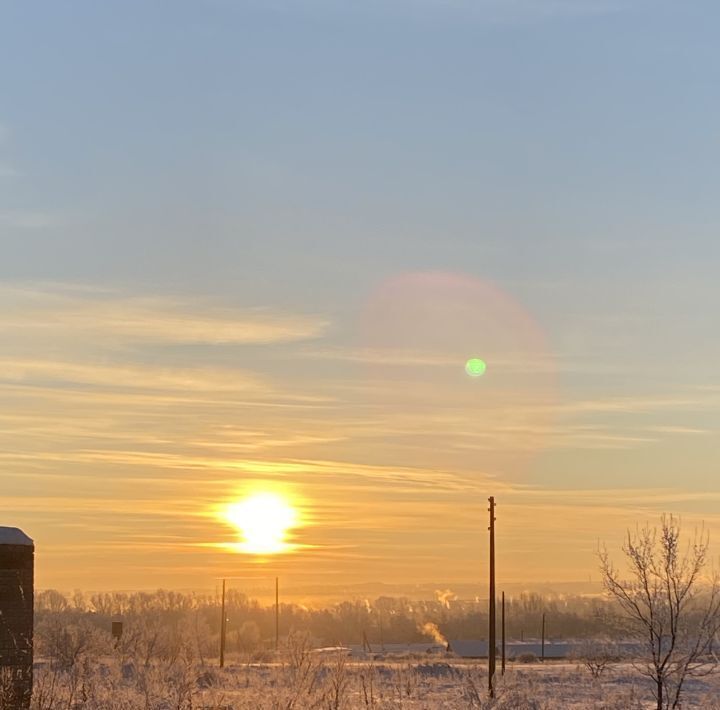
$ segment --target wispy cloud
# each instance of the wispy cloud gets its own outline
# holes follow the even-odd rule
[[[196,343],[229,343],[262,344],[295,341],[319,337],[328,325],[327,319],[311,315],[279,313],[262,309],[236,309],[200,299],[141,296],[131,296],[120,293],[96,292],[90,294],[44,287],[3,286],[0,291],[3,307],[0,317],[0,333],[11,334],[16,338],[33,334],[59,336],[66,338],[89,337],[95,340],[109,338],[117,342]]]
[[[361,8],[362,12],[393,13],[408,13],[428,12],[466,15],[476,19],[494,22],[521,21],[545,17],[595,15],[619,12],[640,3],[644,0],[371,0],[362,4]],[[299,3],[288,0],[264,0],[262,4],[277,9],[305,9],[315,11],[335,12],[360,11],[351,3],[334,0],[303,0]],[[212,0],[219,3],[224,0]]]
[[[464,361],[458,359],[458,353],[433,351],[420,349],[350,347],[337,346],[303,350],[302,356],[310,359],[329,360],[364,364],[403,367],[437,367],[459,369],[464,366]],[[506,352],[500,357],[494,357],[488,365],[495,371],[507,373],[517,372],[532,373],[554,373],[557,369],[556,359],[549,355],[545,357],[539,356],[530,359],[523,353]]]
[[[712,433],[710,429],[671,425],[659,426],[645,427],[644,430],[651,433],[664,434],[687,435],[707,435]]]
[[[23,230],[37,230],[46,228],[55,224],[56,218],[44,211],[14,210],[2,210],[0,213],[0,226]],[[3,169],[0,165],[0,175]],[[10,175],[15,174],[13,170]]]
[[[218,392],[229,393],[268,390],[258,376],[237,369],[217,368],[212,369],[196,368],[177,368],[149,365],[107,364],[26,358],[1,358],[0,363],[0,381],[36,384],[79,384],[100,386],[116,390],[120,388],[145,389],[156,391],[198,392],[207,393]]]
[[[507,13],[549,15],[593,15],[619,12],[641,4],[642,0],[485,0],[481,0],[480,5],[485,5],[489,8]],[[467,4],[460,0],[456,0],[460,4]]]

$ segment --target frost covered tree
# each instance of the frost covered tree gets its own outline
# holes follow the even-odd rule
[[[716,644],[720,623],[720,587],[717,574],[705,574],[708,555],[709,536],[703,529],[697,530],[687,544],[681,546],[681,526],[673,516],[663,516],[659,527],[644,526],[628,533],[622,548],[628,570],[624,576],[613,563],[604,547],[599,551],[600,565],[605,591],[617,602],[628,625],[643,652],[643,663],[637,668],[652,680],[658,710],[680,707],[683,685],[687,678],[708,674],[717,668]]]

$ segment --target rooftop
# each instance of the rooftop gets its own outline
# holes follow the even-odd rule
[[[0,544],[11,545],[23,545],[32,546],[34,541],[21,530],[15,527],[6,527],[0,526]]]

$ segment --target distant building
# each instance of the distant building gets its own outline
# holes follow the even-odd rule
[[[449,644],[449,651],[462,658],[488,658],[488,644],[486,640],[451,640]],[[506,643],[506,655],[509,660],[524,654],[533,654],[539,659],[543,654],[541,642],[520,642],[515,641]],[[566,658],[570,656],[574,647],[570,642],[552,642],[546,641],[544,649],[544,658],[549,659],[557,659]],[[497,647],[498,655],[500,651],[500,643]]]
[[[3,692],[11,694],[10,703],[13,710],[24,710],[29,707],[32,691],[33,645],[34,545],[33,541],[19,529],[10,527],[0,527],[0,671],[3,675]]]
[[[506,656],[509,661],[524,655],[534,656],[540,659],[544,656],[546,660],[573,658],[574,653],[582,648],[582,642],[574,641],[546,641],[544,647],[540,641],[507,641],[506,646]],[[451,640],[448,644],[448,651],[462,658],[473,659],[488,658],[488,644],[486,640]],[[629,657],[635,656],[642,652],[642,646],[635,642],[622,641],[614,643],[619,654]],[[500,649],[500,643],[497,647],[499,657]]]
[[[350,654],[354,657],[359,658],[365,658],[372,657],[385,658],[395,656],[402,656],[441,655],[446,652],[446,646],[436,643],[386,643],[381,645],[380,643],[372,643],[368,652],[367,647],[353,644],[349,645]]]
[[[475,659],[488,657],[488,642],[485,640],[450,640],[448,644],[448,651],[462,658]]]
[[[509,659],[513,659],[524,654],[529,654],[533,655],[539,659],[543,656],[543,647],[541,642],[537,641],[530,641],[526,642],[514,642],[506,644],[506,654]],[[571,657],[574,651],[577,647],[577,643],[560,641],[546,641],[544,647],[544,659],[565,659]]]

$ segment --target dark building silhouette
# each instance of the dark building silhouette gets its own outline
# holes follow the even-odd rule
[[[0,705],[19,710],[29,708],[32,690],[33,646],[34,542],[18,528],[0,527]]]

